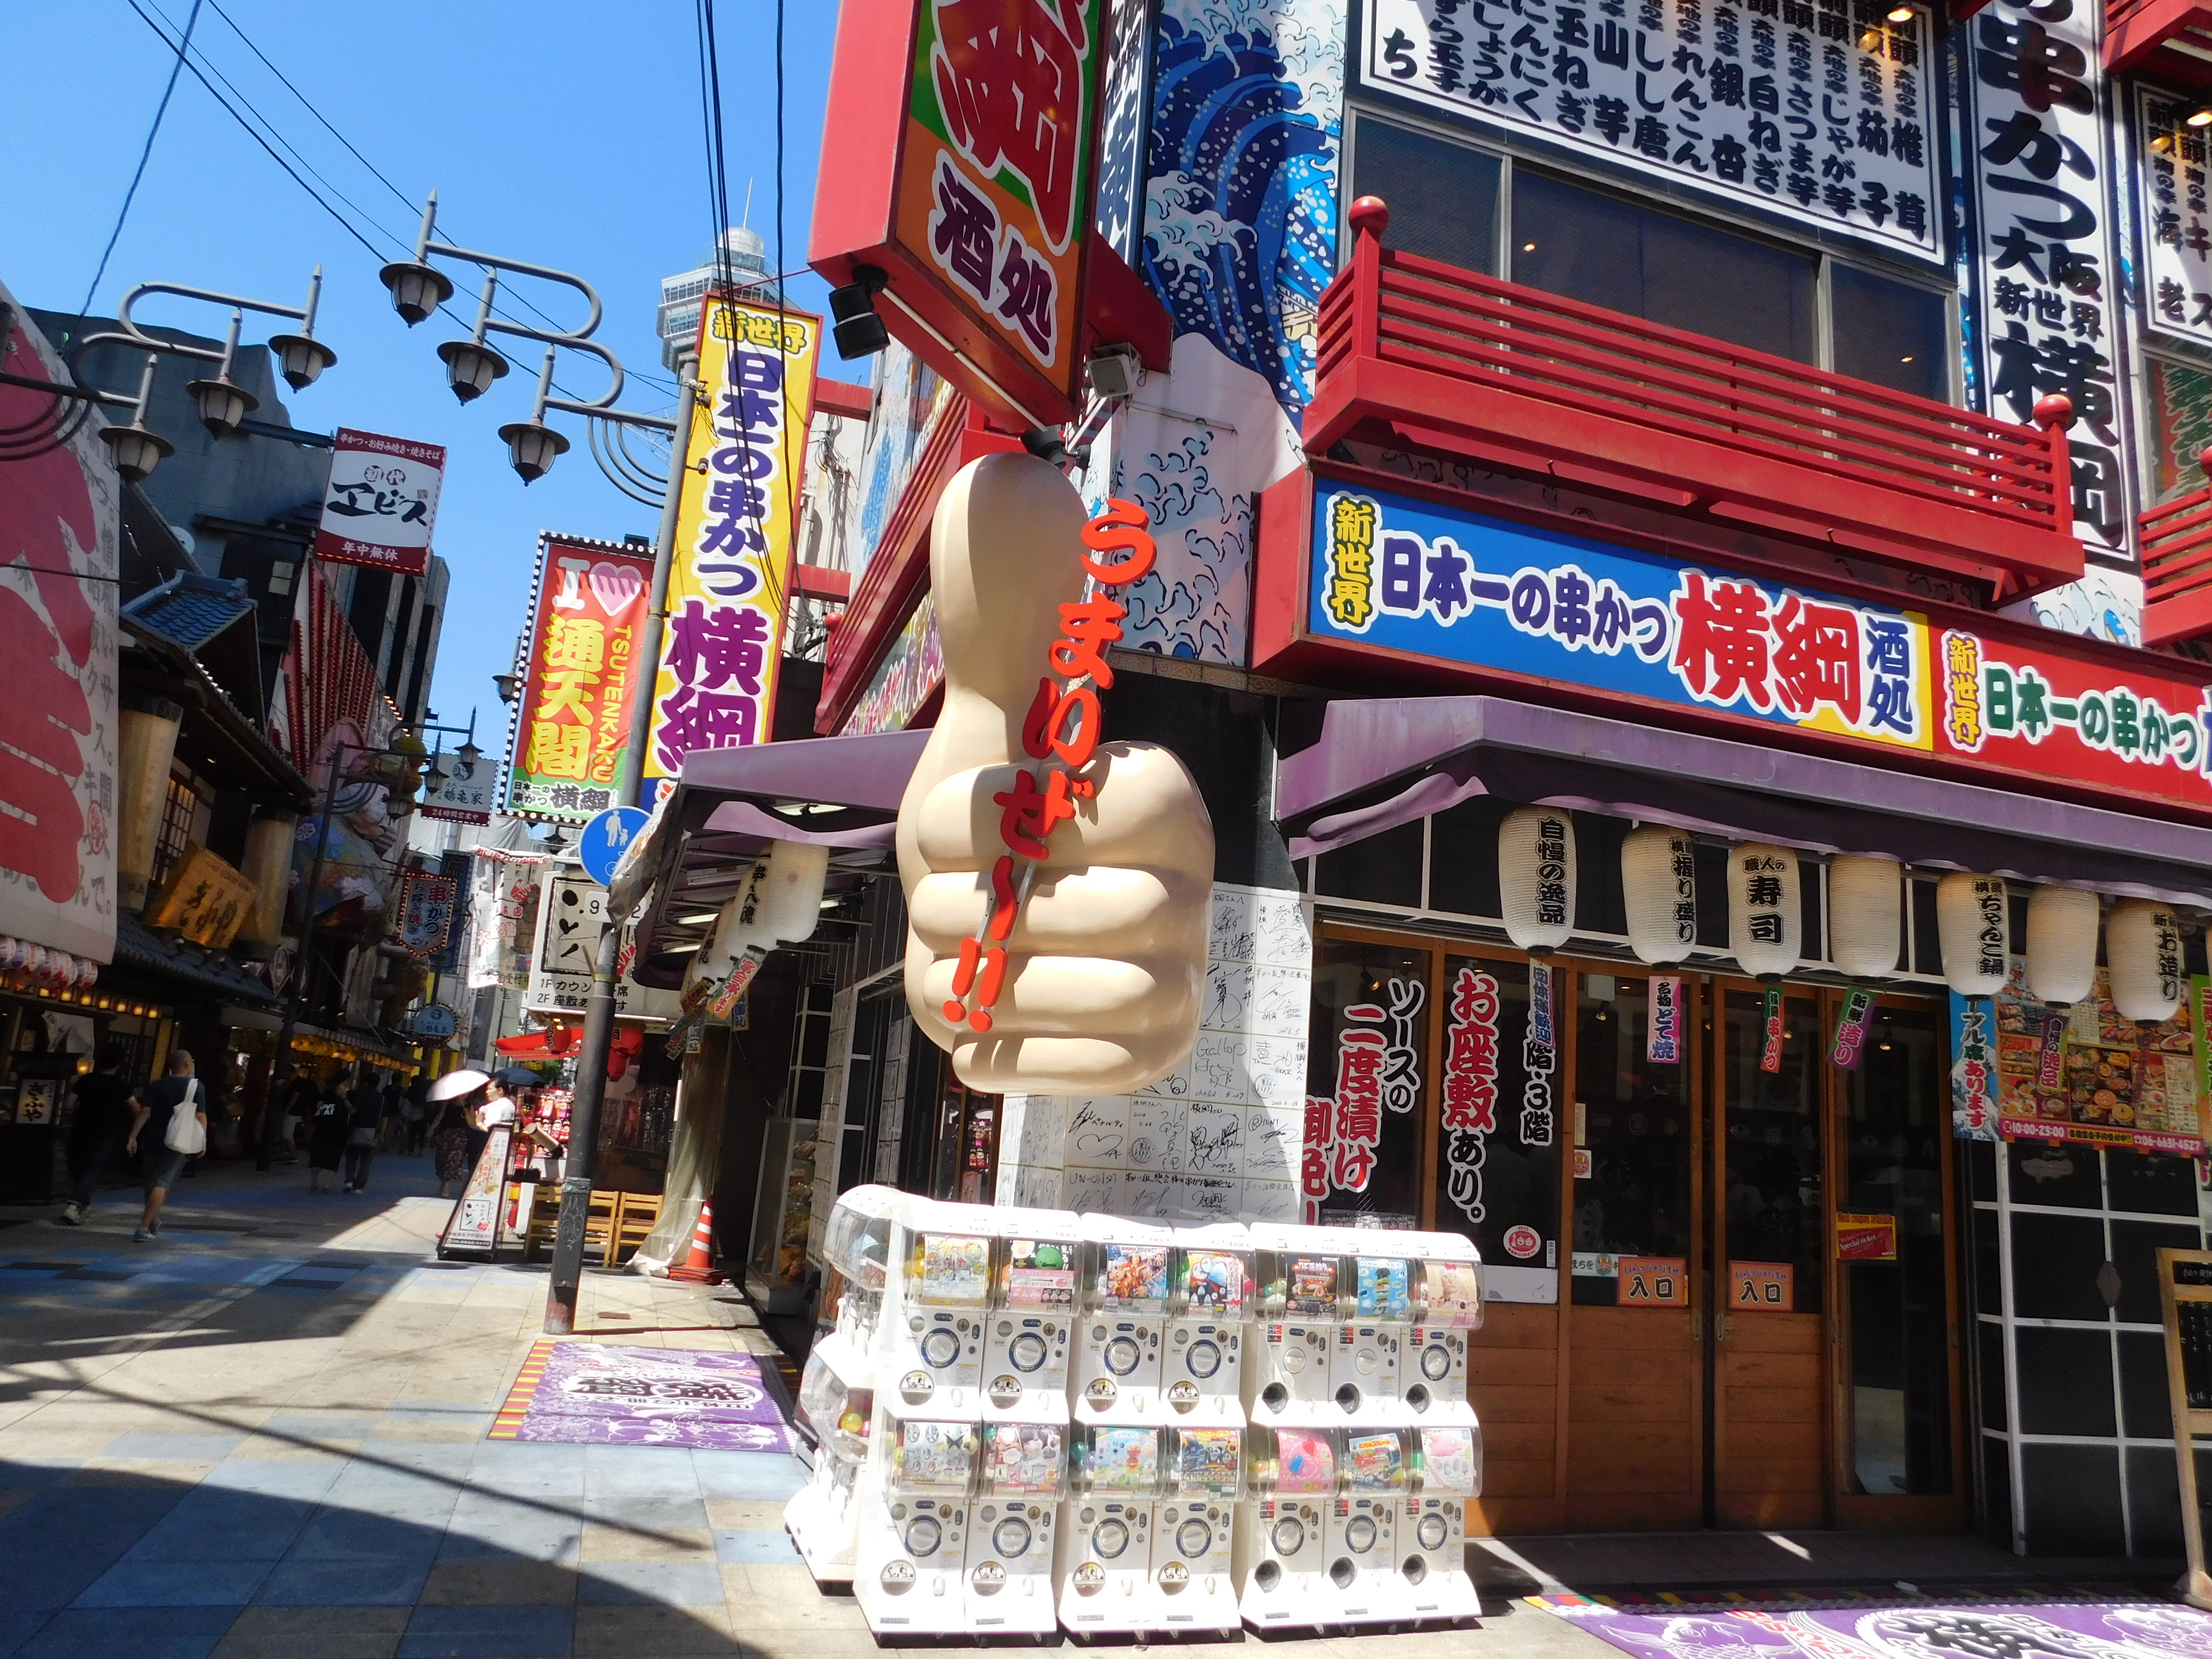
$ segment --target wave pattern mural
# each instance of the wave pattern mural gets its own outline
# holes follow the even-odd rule
[[[1267,379],[1283,407],[1295,416],[1311,395],[1317,299],[1334,272],[1337,222],[1336,173],[1341,134],[1346,27],[1343,0],[1164,0],[1157,37],[1143,268],[1174,314],[1178,332],[1203,334],[1224,356]]]

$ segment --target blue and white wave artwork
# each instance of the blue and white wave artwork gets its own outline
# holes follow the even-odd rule
[[[1258,492],[1303,464],[1295,422],[1313,392],[1318,299],[1334,271],[1346,28],[1345,0],[1163,0],[1154,44],[1152,106],[1140,267],[1173,314],[1176,333],[1170,374],[1146,384],[1113,434],[1113,493],[1135,497],[1151,514],[1162,554],[1154,574],[1130,595],[1129,643],[1173,655],[1240,665],[1247,661],[1255,508]]]

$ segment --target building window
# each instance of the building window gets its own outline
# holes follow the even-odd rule
[[[173,776],[168,780],[155,854],[151,881],[157,888],[180,857],[193,836],[199,811],[199,799],[188,783]]]
[[[1360,113],[1353,128],[1354,192],[1380,196],[1393,207],[1388,240],[1393,247],[1487,275],[1504,270],[1514,282],[1627,315],[1811,365],[1911,395],[1952,402],[1949,301],[1942,289],[1842,260],[1813,247],[1760,237],[1531,167],[1513,159]]]

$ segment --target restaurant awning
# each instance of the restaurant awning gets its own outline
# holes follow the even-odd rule
[[[638,983],[665,988],[679,983],[684,961],[668,951],[671,908],[716,908],[734,892],[753,858],[772,841],[784,840],[848,850],[888,851],[893,844],[898,805],[929,732],[917,729],[872,735],[804,739],[696,752],[687,756],[678,785],[623,860],[610,890],[610,913],[627,916],[650,895],[652,903],[636,932]]]
[[[1922,866],[1961,869],[2212,908],[2212,829],[1710,736],[1691,734],[1490,696],[1336,701],[1326,706],[1317,741],[1279,760],[1275,814],[1298,859],[1345,846],[1479,796],[1596,812],[1733,838],[1770,841],[1814,852],[1885,855]]]

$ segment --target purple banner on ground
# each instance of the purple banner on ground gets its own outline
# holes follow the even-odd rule
[[[1640,1659],[2212,1659],[2212,1615],[2167,1602],[1994,1603],[1963,1597],[1955,1603],[1911,1602],[1798,1609],[1786,1602],[1705,1611],[1628,1612],[1598,1605],[1548,1601],[1547,1609]]]
[[[678,1351],[563,1342],[552,1346],[514,1438],[525,1441],[680,1446],[702,1449],[789,1452],[794,1443],[783,1412],[754,1357],[741,1353]]]

